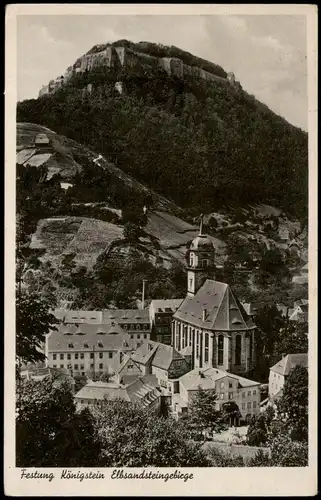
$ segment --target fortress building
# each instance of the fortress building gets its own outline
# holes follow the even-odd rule
[[[172,346],[181,352],[189,352],[193,368],[216,368],[237,374],[245,374],[255,365],[255,340],[256,326],[241,304],[228,284],[215,281],[214,273],[215,263],[215,249],[210,237],[203,234],[203,224],[201,219],[199,234],[192,242],[187,253],[188,266],[187,271],[187,295],[173,316],[172,331]]]
[[[237,89],[241,88],[240,84],[236,81],[234,73],[228,73],[226,77],[215,74],[215,72],[207,71],[197,66],[191,66],[185,63],[178,57],[158,57],[142,52],[137,51],[125,46],[103,45],[96,46],[90,51],[79,58],[73,65],[68,67],[64,75],[59,77],[55,80],[50,81],[49,84],[42,87],[39,93],[39,97],[53,93],[60,88],[71,79],[73,75],[94,71],[96,68],[103,67],[111,69],[146,67],[163,70],[170,76],[174,76],[178,78],[183,78],[187,76],[195,78],[200,78],[209,81],[216,81],[228,85]]]

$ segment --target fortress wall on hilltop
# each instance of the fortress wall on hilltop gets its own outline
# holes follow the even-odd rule
[[[240,83],[235,81],[235,77],[233,73],[229,73],[226,78],[214,74],[196,66],[191,66],[183,63],[182,59],[175,57],[157,57],[141,52],[136,51],[123,46],[116,47],[114,46],[107,46],[102,50],[92,53],[84,55],[77,60],[74,65],[67,69],[65,81],[69,80],[73,74],[87,71],[91,71],[95,68],[102,66],[110,68],[118,67],[122,68],[131,67],[137,67],[147,65],[154,68],[159,67],[163,69],[167,74],[182,78],[186,75],[208,81],[215,81],[233,86],[237,89],[241,89]],[[48,86],[44,86],[39,92],[39,96],[52,93],[56,90],[57,84],[50,82]]]

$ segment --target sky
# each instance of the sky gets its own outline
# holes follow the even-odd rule
[[[198,15],[178,15],[174,16],[156,15],[100,15],[18,15],[17,20],[17,84],[18,100],[36,98],[40,88],[50,80],[64,73],[67,67],[74,63],[78,57],[85,53],[94,45],[124,39],[136,42],[147,41],[176,46],[191,53],[220,65],[228,72],[232,71],[245,90],[267,105],[275,112],[294,125],[306,130],[308,121],[306,17],[299,15]]]

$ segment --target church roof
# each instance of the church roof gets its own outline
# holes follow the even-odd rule
[[[214,245],[212,241],[208,236],[204,235],[198,235],[192,242],[190,246],[190,250],[197,250],[201,248],[204,249],[204,248],[208,248],[212,250],[214,249]]]
[[[255,328],[255,325],[250,317],[246,313],[243,307],[227,284],[212,280],[207,280],[194,296],[187,296],[172,318],[206,329],[217,331],[230,331],[247,330]],[[205,311],[205,319],[203,322],[203,311]]]

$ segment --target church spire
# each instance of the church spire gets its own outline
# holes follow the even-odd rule
[[[200,223],[199,236],[203,236],[203,214],[201,214],[200,217]]]

